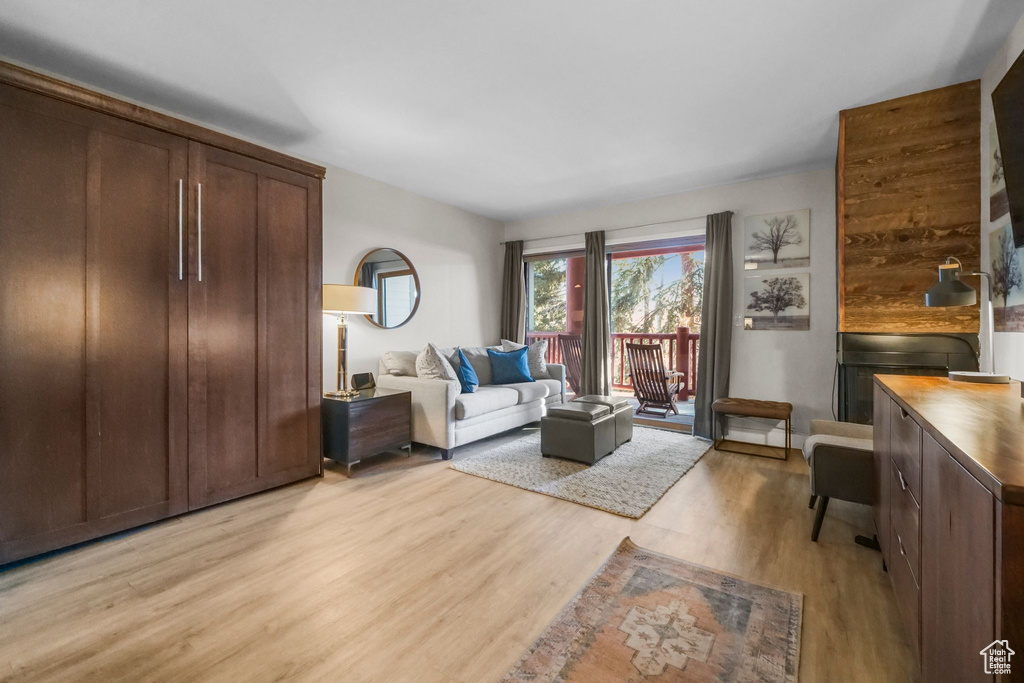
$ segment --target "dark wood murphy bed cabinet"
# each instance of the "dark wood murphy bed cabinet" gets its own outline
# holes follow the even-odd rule
[[[984,672],[981,650],[996,640],[1008,640],[1012,649],[1024,641],[1024,406],[1020,384],[990,385],[951,382],[943,377],[879,376],[875,378],[874,401],[876,497],[872,513],[900,615],[919,658],[922,681],[994,680]],[[1023,668],[1010,661],[1017,678]]]
[[[0,565],[320,473],[321,278],[321,167],[0,62]]]

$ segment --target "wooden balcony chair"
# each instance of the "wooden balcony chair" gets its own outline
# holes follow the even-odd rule
[[[660,344],[636,344],[626,343],[626,348],[629,364],[631,381],[639,406],[636,411],[637,415],[647,414],[665,419],[670,413],[679,415],[673,399],[679,392],[684,373],[665,370],[662,348]]]
[[[581,335],[559,334],[558,339],[566,372],[566,378],[575,396],[581,395],[582,340]]]

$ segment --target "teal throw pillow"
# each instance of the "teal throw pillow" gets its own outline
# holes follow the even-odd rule
[[[474,393],[476,388],[479,384],[479,379],[471,363],[461,349],[458,349],[456,355],[451,358],[452,364],[455,368],[457,378],[460,383],[462,392],[465,393]]]
[[[491,362],[493,379],[492,383],[496,385],[529,382],[535,382],[529,372],[527,353],[528,353],[528,346],[514,351],[502,352],[488,348],[487,352]]]

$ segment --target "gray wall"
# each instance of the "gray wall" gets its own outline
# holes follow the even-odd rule
[[[356,267],[364,255],[375,247],[389,247],[406,254],[418,271],[422,292],[420,307],[414,318],[401,328],[386,330],[371,325],[363,316],[350,316],[349,372],[377,371],[377,360],[383,351],[421,349],[430,341],[443,346],[497,343],[501,264],[501,223],[339,168],[329,167],[323,189],[323,282],[352,285]],[[337,370],[337,327],[334,316],[324,316],[324,388],[333,391]]]
[[[1007,224],[1009,220],[1008,214],[994,222],[990,221],[990,203],[989,199],[991,179],[989,169],[989,135],[990,125],[994,120],[991,93],[1024,49],[1024,18],[1022,18],[984,72],[981,85],[982,111],[981,121],[982,201],[982,225],[981,248],[983,270],[990,270],[989,238],[991,231]],[[998,372],[1008,373],[1015,378],[1024,378],[1024,333],[1014,332],[995,332],[994,347]],[[987,370],[989,361],[986,356],[982,361],[982,369]],[[987,323],[983,328],[983,336],[987,337]],[[983,305],[983,312],[987,316],[987,309]]]
[[[806,434],[811,418],[830,418],[835,350],[836,308],[835,244],[836,238],[834,170],[831,168],[670,195],[595,209],[506,223],[505,239],[525,239],[543,247],[571,245],[572,239],[541,239],[575,232],[668,221],[727,210],[733,210],[735,291],[731,394],[740,397],[788,401],[795,405],[794,428],[798,435]],[[786,271],[810,273],[811,330],[807,331],[750,331],[741,329],[744,306],[742,235],[744,216],[807,208],[811,211],[811,267]],[[681,234],[703,229],[703,219],[694,219],[627,231],[630,238],[670,233]],[[779,443],[781,429],[767,431],[768,423],[734,420],[731,429],[745,437]]]

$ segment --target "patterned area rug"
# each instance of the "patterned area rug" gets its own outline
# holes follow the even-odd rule
[[[632,440],[592,466],[558,458],[546,458],[541,456],[539,431],[451,465],[456,470],[632,518],[639,518],[659,500],[669,488],[689,470],[711,446],[707,441],[683,434],[635,426]]]
[[[627,537],[601,568],[558,615],[501,681],[538,683],[546,681],[600,683],[630,681],[717,681],[737,683],[792,683],[797,681],[803,596],[749,583],[701,566],[639,548]]]

